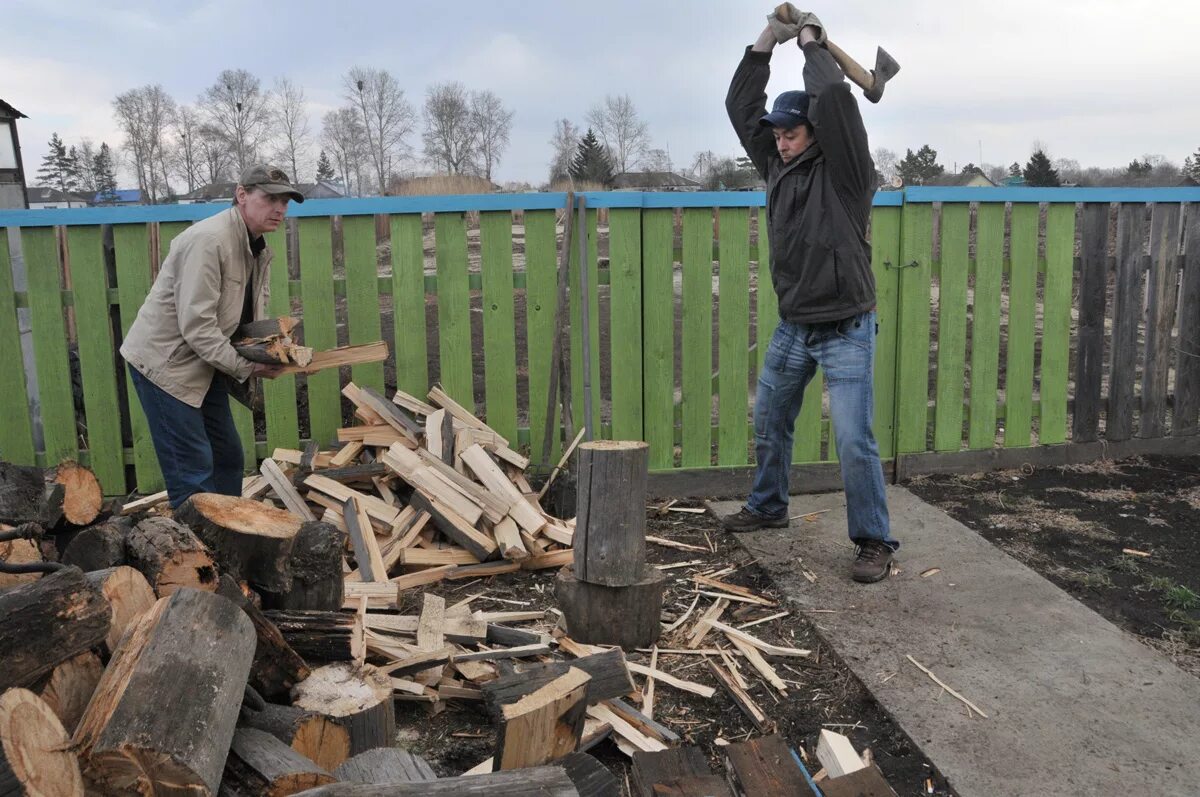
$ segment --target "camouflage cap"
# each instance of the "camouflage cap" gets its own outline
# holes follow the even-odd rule
[[[304,202],[304,197],[291,183],[285,171],[269,164],[255,164],[246,168],[239,177],[239,185],[247,188],[256,187],[270,194],[288,194],[291,199],[299,203]]]

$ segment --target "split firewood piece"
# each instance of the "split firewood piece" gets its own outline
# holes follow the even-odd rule
[[[738,794],[777,794],[798,797],[807,797],[815,793],[808,785],[804,774],[786,740],[778,733],[728,745],[724,748],[727,778]],[[826,783],[822,781],[821,787],[823,791]]]
[[[446,564],[407,574],[393,578],[389,583],[393,587],[392,604],[398,602],[398,591],[440,582],[457,566],[453,564]]]
[[[745,659],[753,666],[755,670],[783,696],[788,696],[787,684],[783,681],[775,670],[763,657],[757,648],[738,637],[729,637],[730,641],[741,651]]]
[[[425,442],[425,448],[440,460],[448,465],[452,466],[454,459],[454,446],[453,417],[443,409],[439,409],[427,417],[425,428],[426,437]]]
[[[438,477],[432,466],[425,463],[418,454],[401,446],[393,445],[382,457],[383,462],[391,468],[403,479],[431,499],[441,502],[466,519],[467,523],[474,525],[485,512],[477,499],[467,494],[455,483]]]
[[[599,440],[583,443],[578,449],[578,506],[577,524],[573,537],[575,576],[582,581],[614,587],[624,587],[642,581],[646,555],[645,549],[646,521],[645,504],[649,449],[647,443]]]
[[[549,644],[553,642],[553,638],[548,634],[509,627],[488,622],[486,626],[487,632],[487,643],[495,645],[502,645],[510,647],[516,647],[528,645]]]
[[[333,456],[330,460],[330,467],[336,469],[344,468],[349,465],[361,454],[364,449],[364,445],[360,442],[355,441],[343,445]]]
[[[393,403],[404,408],[415,415],[422,416],[427,418],[433,414],[438,408],[402,390],[396,390],[392,399]]]
[[[686,746],[660,751],[650,752],[638,750],[633,753],[633,794],[637,797],[658,797],[662,795],[705,795],[709,797],[732,797],[729,787],[723,779],[712,774],[706,757],[697,746]],[[757,794],[765,792],[745,792],[749,794]]]
[[[468,550],[454,546],[431,549],[413,547],[401,551],[398,560],[401,565],[418,566],[469,565],[478,563],[476,556]]]
[[[630,661],[627,666],[631,672],[656,680],[681,690],[706,698],[710,698],[714,695],[716,690],[712,687],[707,686],[675,677],[661,670],[651,668]]]
[[[705,660],[713,675],[760,733],[770,733],[774,731],[774,724],[744,689],[739,686],[729,672],[723,667],[710,659]]]
[[[372,343],[347,346],[325,351],[312,351],[311,361],[305,365],[293,364],[280,366],[281,374],[312,374],[324,370],[349,365],[355,365],[385,361],[388,356],[388,347],[385,341],[377,341]]]
[[[533,555],[529,558],[521,561],[520,564],[522,569],[530,570],[560,568],[573,563],[573,551],[569,549],[562,550],[549,551]],[[522,537],[528,547],[529,541]]]
[[[80,569],[69,567],[45,576],[37,581],[10,588],[0,593],[0,685],[0,691],[12,687],[29,687],[61,663],[104,642],[111,627],[112,610],[101,591],[90,583]]]
[[[536,534],[547,524],[544,516],[529,504],[500,468],[482,447],[477,444],[469,447],[461,453],[462,459],[480,481],[493,493],[503,497],[509,504],[509,513],[518,524],[531,534]]]
[[[806,657],[812,654],[810,650],[778,646],[765,642],[745,632],[713,619],[707,621],[712,628],[722,632],[732,639],[737,638],[748,644],[769,655],[784,657]]]
[[[164,490],[150,495],[142,497],[121,505],[119,515],[124,516],[134,515],[165,503],[169,500],[168,492]]]
[[[221,578],[217,593],[241,607],[252,623],[256,636],[255,655],[249,678],[250,685],[262,696],[269,699],[286,698],[293,686],[307,678],[311,671],[299,653],[293,649],[278,627],[251,601],[232,577],[225,573]]]
[[[681,740],[680,736],[665,726],[657,722],[622,699],[614,697],[604,701],[604,705],[627,722],[646,735],[668,744],[678,744]]]
[[[350,758],[350,736],[347,728],[328,716],[296,707],[265,703],[259,711],[243,706],[241,725],[269,733],[323,769],[331,771]]]
[[[74,731],[103,674],[104,666],[98,655],[91,651],[86,651],[59,664],[39,686],[36,691],[61,721],[68,734]]]
[[[295,539],[303,521],[290,512],[272,508],[248,499],[211,493],[200,493],[191,496],[175,510],[175,518],[189,526],[212,553],[222,572],[269,592],[284,592],[292,585],[289,561]]]
[[[340,782],[366,784],[380,784],[428,781],[437,779],[437,775],[425,759],[406,750],[388,747],[367,751],[346,761],[335,770],[333,774]]]
[[[164,517],[150,517],[137,524],[127,537],[126,544],[128,563],[140,571],[160,598],[167,596],[183,586],[211,592],[215,590],[217,582],[217,567],[211,553],[189,528],[174,520]]]
[[[357,615],[331,611],[267,610],[263,615],[276,626],[290,647],[306,661],[329,662],[349,662],[360,660],[365,647],[364,630],[361,620]]]
[[[380,461],[360,464],[353,464],[342,467],[336,467],[320,470],[319,474],[323,477],[347,485],[357,483],[365,486],[374,484],[375,478],[389,475],[393,472]],[[352,443],[346,445],[356,445]]]
[[[518,562],[501,561],[497,562],[486,562],[470,565],[457,565],[453,570],[448,572],[445,577],[450,580],[487,577],[519,571],[521,567]]]
[[[304,478],[304,484],[334,499],[341,504],[351,497],[355,498],[373,521],[378,521],[382,524],[384,529],[389,529],[399,515],[399,510],[380,499],[355,490],[319,474],[315,473]]]
[[[91,470],[68,459],[55,467],[22,466],[0,461],[0,522],[16,526],[25,523],[37,523],[47,530],[57,527],[63,521],[76,526],[85,526],[95,520],[102,506],[102,495],[99,483]]]
[[[561,545],[570,547],[574,545],[574,531],[569,528],[554,521],[548,519],[546,526],[542,529],[541,535]]]
[[[63,551],[61,558],[62,563],[76,566],[87,572],[114,567],[126,564],[126,538],[133,525],[128,518],[114,518],[106,522],[97,524],[84,529],[74,535]]]
[[[261,795],[265,797],[283,797],[319,786],[337,782],[335,777],[269,733],[251,728],[240,728],[235,732],[226,763],[222,786],[242,795]]]
[[[543,643],[535,643],[526,645],[502,649],[483,650],[470,653],[455,653],[452,658],[452,662],[488,660],[492,661],[516,658],[525,658],[548,654],[551,648],[549,644]]]
[[[495,539],[475,528],[471,521],[435,497],[430,497],[417,490],[412,496],[411,505],[430,514],[434,523],[448,538],[468,551],[479,562],[488,560],[499,550]],[[457,562],[461,564],[468,564],[471,562]]]
[[[817,757],[831,779],[840,777],[862,769],[866,766],[848,738],[844,735],[827,729],[822,729],[819,736],[816,752]]]
[[[495,524],[508,513],[511,499],[494,493],[485,487],[464,475],[426,449],[418,449],[415,453],[421,462],[433,470],[436,475],[446,481],[450,482],[452,487],[480,506],[487,518]]]
[[[396,648],[395,652],[398,656],[396,660],[380,668],[380,672],[395,677],[407,676],[450,663],[456,654],[456,649],[452,646],[446,646],[437,650],[421,651],[412,645],[405,648]],[[368,648],[374,650],[383,649],[381,645],[368,639]]]
[[[590,675],[586,697],[588,705],[634,692],[635,688],[623,654],[620,649],[614,648],[606,651],[570,661],[555,661],[533,664],[491,681],[483,687],[484,700],[494,718],[498,718],[502,708],[515,702],[565,674],[572,666]]]
[[[171,793],[216,793],[254,657],[256,638],[252,623],[236,605],[216,595],[184,588],[159,601],[131,627],[110,663],[76,731],[74,741],[89,776],[106,792]]]
[[[11,689],[0,695],[0,780],[5,794],[56,797],[83,797],[85,792],[78,759],[71,751],[69,735],[54,712],[41,698],[26,689]]]
[[[306,366],[311,359],[312,349],[301,346],[293,339],[298,336],[301,322],[297,319],[286,316],[249,322],[240,326],[235,333],[233,341],[234,348],[243,357],[254,362],[268,364],[280,364],[295,363]]]
[[[775,602],[765,598],[744,587],[727,583],[720,580],[699,574],[695,574],[691,577],[696,583],[717,589],[739,597],[745,602],[750,602],[769,607],[774,607],[779,605]]]
[[[395,734],[395,719],[391,680],[382,671],[370,666],[358,668],[344,663],[325,665],[313,672],[310,677],[292,689],[293,705],[302,709],[327,715],[346,727],[350,736],[350,756],[356,755],[369,749],[390,746]]]
[[[281,609],[337,611],[342,607],[344,596],[343,566],[346,534],[330,523],[316,521],[303,523],[295,536],[289,563],[292,579],[290,587],[284,591],[267,593],[264,597],[264,603],[268,608]]]
[[[424,432],[424,427],[404,409],[386,399],[371,387],[360,387],[358,391],[358,403],[364,404],[377,414],[384,422],[412,440],[417,441]]]
[[[265,479],[270,483],[272,489],[289,511],[303,520],[310,521],[317,519],[311,510],[274,459],[269,458],[262,461],[260,471]]]
[[[712,624],[721,616],[730,603],[726,598],[717,598],[713,603],[697,620],[687,639],[686,647],[690,649],[696,649],[700,647],[703,641],[712,628]]]
[[[316,441],[309,441],[304,450],[292,449],[277,447],[273,450],[270,457],[277,465],[284,464],[293,466],[298,468],[300,472],[307,473],[319,468],[324,469],[332,467],[333,454],[319,450]]]
[[[114,652],[128,626],[153,606],[157,599],[146,578],[137,570],[128,566],[120,566],[86,573],[87,580],[97,587],[108,601],[112,612],[109,632],[105,639],[104,646],[109,656]]]
[[[0,562],[10,565],[21,565],[41,563],[44,559],[37,540],[41,539],[43,531],[40,525],[30,523],[20,525],[18,532],[21,536],[0,543]],[[42,572],[33,572],[21,573],[0,573],[0,590],[38,580],[42,576]],[[5,524],[0,524],[0,531],[13,531],[13,528]]]
[[[661,741],[642,732],[614,712],[604,703],[587,707],[587,715],[595,719],[610,725],[615,734],[630,744],[635,750],[652,751],[659,751],[667,749],[667,745]]]
[[[434,386],[428,393],[427,397],[430,403],[447,411],[457,421],[462,425],[468,428],[492,433],[506,445],[508,441],[501,437],[470,411],[453,399],[438,386]]]
[[[363,581],[380,583],[388,581],[387,568],[383,561],[372,526],[364,508],[360,505],[355,497],[350,496],[343,505],[343,517],[354,549],[356,562]]]
[[[579,669],[571,667],[566,673],[514,703],[503,707],[497,731],[497,750],[494,758],[499,770],[536,766],[558,759],[575,751],[579,745],[586,708],[586,689],[591,676]]]

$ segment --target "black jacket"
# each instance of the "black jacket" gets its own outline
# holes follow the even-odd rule
[[[806,90],[810,95],[809,118],[814,127],[816,142],[792,162],[784,164],[776,148],[771,128],[758,124],[766,109],[765,89],[770,73],[770,53],[747,50],[735,73],[726,100],[728,115],[751,161],[767,183],[771,277],[779,302],[779,317],[794,323],[818,323],[843,319],[867,311],[875,305],[875,288],[866,233],[877,178],[858,104],[834,59],[824,47],[812,41],[803,48],[806,59],[803,75]]]

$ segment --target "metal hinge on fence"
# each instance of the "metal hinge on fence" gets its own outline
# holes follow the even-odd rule
[[[914,260],[906,264],[898,265],[893,265],[890,260],[885,260],[884,265],[885,269],[894,269],[898,270],[906,268],[910,268],[919,267],[920,265],[918,261]]]

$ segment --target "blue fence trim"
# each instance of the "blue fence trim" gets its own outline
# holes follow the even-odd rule
[[[898,207],[905,204],[978,202],[983,203],[1121,203],[1200,202],[1200,187],[1156,188],[985,188],[913,187],[902,190],[876,192],[872,203],[876,207]],[[289,207],[289,217],[311,217],[485,211],[545,210],[565,207],[565,192],[387,197],[312,200]],[[223,203],[0,211],[0,227],[34,227],[198,221],[230,207]],[[760,191],[690,192],[611,192],[583,192],[589,208],[737,208],[765,206],[765,193]]]

